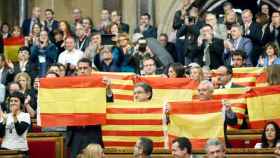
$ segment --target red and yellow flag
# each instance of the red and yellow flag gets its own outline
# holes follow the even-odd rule
[[[131,73],[121,73],[103,72],[93,72],[94,75],[99,75],[103,77],[105,77],[111,80],[111,86],[114,96],[114,102],[123,101],[133,101],[133,85],[134,87],[133,79],[135,74]]]
[[[244,68],[233,68],[233,71],[232,82],[236,84],[248,87],[261,87],[266,86],[267,77],[266,73],[265,68],[261,67],[248,67]]]
[[[190,139],[192,143],[194,149],[203,149],[208,138],[217,138],[224,139],[224,121],[221,110],[222,109],[222,105],[220,100],[210,100],[208,101],[196,101],[174,102],[169,102],[170,111],[169,115],[170,121],[168,128],[169,143],[171,143],[174,138],[184,136]]]
[[[106,125],[102,125],[102,130],[103,140],[106,148],[110,147],[119,148],[130,148],[134,146],[139,137],[143,136],[148,137],[152,139],[154,143],[154,148],[164,148],[164,139],[162,125],[162,103],[152,102],[153,101],[143,102],[132,102],[122,101],[124,102],[110,103],[107,106],[107,116]]]
[[[152,100],[159,101],[181,101],[192,100],[192,99],[194,92],[198,86],[199,83],[193,80],[186,78],[173,78],[153,77],[142,77],[138,76],[134,79],[136,83],[140,82],[144,82],[150,85],[153,89],[153,96]]]
[[[248,111],[251,128],[262,129],[267,121],[274,121],[278,123],[280,126],[280,86],[270,86],[268,87],[260,87],[254,88],[247,93],[247,101]]]
[[[89,77],[75,77],[53,78],[45,78],[40,80],[40,85],[38,97],[39,101],[41,119],[41,123],[42,127],[63,126],[80,126],[87,125],[104,124],[106,120],[106,90],[105,86],[102,82],[102,78],[99,76],[91,76]]]
[[[22,36],[18,37],[13,37],[4,39],[4,49],[5,57],[6,59],[10,59],[11,61],[16,62],[18,59],[18,52],[19,48],[23,46],[24,44],[24,37]]]

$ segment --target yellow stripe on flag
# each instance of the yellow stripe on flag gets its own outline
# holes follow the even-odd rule
[[[160,119],[162,118],[162,114],[108,114],[107,112],[107,119],[118,119],[122,120],[120,119],[127,120],[138,120],[153,119]]]
[[[103,141],[112,141],[127,142],[135,142],[140,138],[137,136],[103,136]],[[164,137],[148,137],[151,139],[155,142],[162,142],[163,138]]]
[[[152,100],[165,101],[188,101],[192,99],[193,94],[193,90],[191,89],[153,89],[153,96]]]
[[[102,126],[102,130],[117,131],[162,131],[162,126],[160,125],[152,125],[154,126],[148,125],[105,125],[107,126]]]
[[[66,88],[52,89],[40,88],[39,93],[39,105],[41,105],[40,109],[42,113],[92,113],[90,112],[97,113],[105,113],[106,109],[106,106],[104,106],[106,103],[106,89],[104,88]],[[89,97],[93,99],[90,101]]]
[[[248,82],[256,82],[256,78],[254,77],[245,77],[243,78],[232,78],[232,80],[231,81],[235,83]]]
[[[179,114],[170,115],[170,122],[171,122],[168,127],[168,133],[175,136],[185,136],[191,139],[206,139],[214,137],[223,137],[223,122],[222,115],[221,111],[216,113],[201,114],[197,115]]]

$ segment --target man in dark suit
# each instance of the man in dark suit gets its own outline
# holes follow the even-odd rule
[[[146,38],[152,37],[156,39],[157,39],[157,28],[151,25],[150,22],[151,18],[150,14],[146,13],[145,13],[141,15],[140,18],[139,26],[135,29],[134,33],[142,33],[145,39]]]
[[[218,78],[218,84],[220,88],[239,88],[243,87],[243,86],[236,84],[231,81],[232,77],[232,72],[233,74],[232,67],[230,66],[223,66],[225,65],[218,67],[216,74],[217,72]]]
[[[271,20],[271,24],[266,27],[265,32],[263,38],[263,42],[262,40],[263,45],[267,44],[269,42],[274,42],[278,44],[279,47],[280,45],[280,11],[275,11],[272,13]]]
[[[117,11],[112,11],[111,14],[111,22],[114,23],[118,24],[120,31],[120,32],[124,32],[129,33],[129,25],[125,23],[124,24],[121,20],[121,16],[119,15],[118,15]]]
[[[260,55],[261,55],[262,51],[261,44],[262,34],[262,30],[260,25],[253,21],[253,16],[252,12],[248,9],[245,9],[242,13],[243,26],[244,32],[244,37],[250,38],[253,44],[253,50],[250,56],[249,57],[251,61],[254,66],[257,65],[258,60]]]
[[[4,54],[4,43],[2,35],[0,33],[0,54]]]
[[[223,40],[216,38],[214,38],[213,31],[213,29],[211,25],[206,24],[206,25],[202,27],[200,31],[201,33],[199,37],[198,38],[197,45],[198,47],[194,56],[194,62],[201,64],[199,65],[204,65],[209,67],[211,69],[215,69],[222,65],[224,65],[223,53],[224,49],[224,45]]]
[[[168,35],[164,33],[162,33],[161,35],[160,33],[159,40],[159,41],[162,46],[163,47],[169,52],[172,57],[173,57],[174,61],[176,61],[177,57],[175,44],[171,42],[168,41]]]
[[[1,83],[5,85],[11,81],[13,80],[13,72],[14,74],[13,68],[13,64],[9,61],[6,65],[6,61],[5,58],[3,54],[0,54],[0,79]]]
[[[236,25],[232,25],[230,32],[231,38],[224,41],[225,45],[224,43],[225,48],[224,53],[224,59],[226,63],[226,65],[231,65],[232,63],[232,52],[236,50],[240,50],[246,52],[246,55],[249,57],[251,56],[253,45],[250,39],[242,36],[242,28],[240,25],[234,24]],[[249,65],[252,63],[248,57],[246,63],[248,65]]]
[[[47,9],[45,10],[45,14],[44,29],[49,33],[50,33],[54,30],[59,28],[59,23],[58,21],[54,19],[54,11],[51,9]]]
[[[22,27],[22,31],[24,36],[29,36],[29,35],[32,30],[32,28],[33,24],[38,23],[40,23],[41,8],[37,7],[34,7],[32,11],[32,15],[31,18],[25,19],[23,22]]]
[[[89,144],[94,143],[99,144],[103,147],[104,147],[102,137],[101,125],[88,125],[86,126],[77,126],[73,127],[73,126],[67,128],[66,145],[70,147],[70,158],[76,158],[77,155]],[[77,68],[77,72],[78,76],[87,76],[91,75],[92,67],[92,61],[86,58],[83,58],[78,61]],[[113,99],[113,95],[111,89],[107,89],[107,101],[112,103]]]

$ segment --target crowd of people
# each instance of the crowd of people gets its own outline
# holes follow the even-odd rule
[[[214,89],[227,88],[237,88],[242,86],[232,83],[232,68],[251,67],[268,67],[268,72],[273,75],[267,78],[270,85],[280,84],[280,59],[279,55],[280,37],[280,8],[274,10],[267,4],[261,4],[259,12],[254,15],[250,9],[245,9],[241,12],[237,12],[229,1],[223,4],[223,14],[218,15],[212,12],[201,13],[198,7],[191,5],[189,0],[183,0],[179,9],[175,12],[173,22],[173,31],[176,32],[176,37],[169,36],[169,32],[158,32],[157,27],[151,24],[151,16],[147,13],[141,14],[138,25],[135,29],[123,22],[119,13],[115,11],[102,10],[99,24],[93,24],[92,18],[85,15],[80,8],[73,9],[71,21],[55,19],[55,12],[51,9],[43,10],[44,16],[40,7],[33,7],[31,16],[23,21],[21,26],[12,26],[7,23],[2,23],[0,31],[0,99],[1,106],[0,117],[0,136],[4,137],[1,147],[16,150],[28,151],[26,140],[26,134],[31,123],[30,118],[36,118],[37,102],[37,96],[39,84],[39,78],[46,77],[56,77],[90,75],[92,71],[113,72],[130,72],[144,76],[157,75],[169,78],[188,78],[199,82],[198,91],[198,100],[211,100]],[[69,127],[69,145],[71,149],[71,157],[87,155],[92,150],[99,151],[98,155],[103,156],[102,151],[103,144],[100,124],[95,126]],[[261,143],[256,145],[256,148],[276,147],[279,140],[279,126],[272,122],[266,125]],[[24,38],[24,46],[18,50],[17,63],[5,58],[3,40],[10,38]],[[176,157],[183,157],[191,154],[191,144],[187,138],[178,138],[172,144],[172,154]],[[153,94],[152,87],[145,83],[137,83],[134,88],[134,99],[139,102],[151,100]],[[141,137],[135,146],[139,155],[143,154],[150,155],[152,151],[151,139]],[[217,140],[209,140],[206,147],[208,155],[220,153],[224,156],[224,145]],[[226,110],[226,124],[237,124],[237,116],[227,105]],[[110,89],[110,83],[106,78],[107,89],[107,101],[113,101],[113,95]],[[217,75],[213,76],[211,72],[214,68]],[[246,121],[244,121],[243,127],[246,128]],[[91,143],[98,143],[87,147]],[[275,151],[280,153],[280,149]]]

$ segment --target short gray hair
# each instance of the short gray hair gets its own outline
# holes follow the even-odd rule
[[[219,140],[220,139],[214,138],[210,138],[209,140],[208,138],[207,144],[206,142],[205,149],[206,153],[208,153],[208,150],[209,146],[220,146],[223,151],[225,147],[224,143]]]

